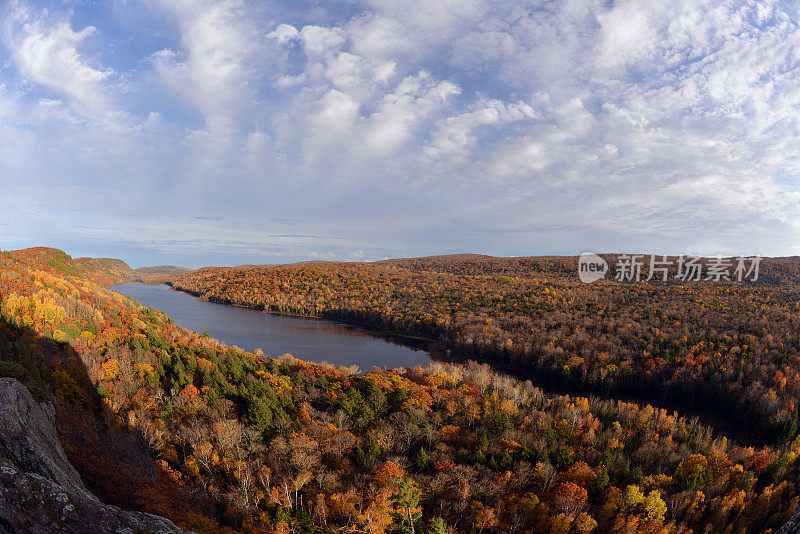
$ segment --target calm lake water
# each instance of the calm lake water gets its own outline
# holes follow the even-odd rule
[[[433,342],[383,334],[337,321],[276,315],[249,309],[202,301],[189,294],[173,290],[167,285],[133,284],[126,283],[113,286],[113,290],[137,300],[140,304],[165,312],[178,325],[197,332],[207,331],[211,336],[230,345],[235,345],[249,351],[261,348],[265,353],[276,357],[286,353],[305,360],[346,366],[357,365],[363,372],[375,366],[387,369],[428,364],[439,345]]]

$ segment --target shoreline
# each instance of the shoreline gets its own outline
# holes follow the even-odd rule
[[[200,293],[193,291],[174,287],[171,283],[166,283],[152,284],[142,283],[146,285],[167,285],[171,290],[188,294],[197,298],[201,301],[257,311],[278,316],[292,317],[308,319],[335,321],[352,326],[356,326],[365,330],[381,334],[387,336],[439,344],[443,342],[437,338],[401,333],[387,329],[377,327],[368,323],[346,319],[334,316],[326,316],[274,311],[227,301],[205,300]]]
[[[125,283],[147,285],[162,285],[167,287],[172,291],[184,293],[195,297],[198,301],[244,309],[281,317],[289,317],[319,321],[326,321],[340,324],[346,327],[357,329],[372,337],[402,346],[411,350],[425,352],[432,362],[446,362],[451,361],[444,357],[446,350],[443,343],[440,339],[401,333],[386,329],[379,328],[368,323],[361,322],[337,317],[274,311],[256,307],[230,302],[204,299],[198,292],[177,288],[172,283],[166,282],[151,283],[140,281],[125,281],[114,285],[124,284]],[[105,289],[111,289],[112,285]]]
[[[513,362],[500,355],[478,349],[471,351],[454,344],[447,345],[443,340],[399,333],[370,326],[369,324],[340,318],[271,311],[253,306],[241,305],[225,301],[203,300],[199,292],[176,288],[170,283],[146,284],[144,285],[166,285],[172,290],[191,295],[201,301],[257,311],[273,315],[338,322],[348,326],[355,326],[376,337],[391,341],[393,337],[399,345],[415,350],[424,350],[433,362],[465,365],[469,360],[488,365],[496,372],[522,380],[529,380],[548,394],[563,395],[574,397],[594,397],[662,408],[670,412],[676,412],[688,418],[696,418],[714,432],[726,436],[731,440],[741,445],[754,446],[762,446],[762,440],[757,437],[748,435],[746,431],[710,412],[697,407],[686,407],[675,401],[666,401],[662,398],[649,398],[640,391],[618,391],[613,395],[609,389],[597,384],[577,384],[544,368],[529,369],[523,364]],[[399,340],[410,340],[435,344],[437,351],[409,346]]]

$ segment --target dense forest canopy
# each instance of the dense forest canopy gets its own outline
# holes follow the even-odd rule
[[[425,532],[765,532],[786,522],[800,500],[797,425],[797,342],[798,299],[793,284],[579,284],[559,260],[532,275],[520,260],[483,258],[400,260],[371,264],[324,264],[201,270],[175,276],[174,285],[211,299],[267,309],[356,319],[400,331],[441,337],[449,342],[453,359],[482,358],[498,366],[530,371],[533,381],[514,378],[475,362],[435,363],[431,367],[355,374],[348,370],[245,351],[175,326],[168,317],[101,286],[136,277],[115,262],[74,260],[56,250],[45,249],[0,254],[0,374],[20,378],[39,399],[57,401],[59,433],[71,460],[92,490],[108,502],[166,515],[184,528],[202,532]],[[660,401],[678,393],[700,395],[701,390],[725,404],[718,417],[741,408],[757,424],[758,445],[744,445],[694,418],[662,407]],[[613,395],[660,383],[650,402],[614,401]],[[557,394],[537,385],[543,377],[564,387],[604,390],[602,394]]]
[[[268,310],[356,320],[389,330],[443,339],[455,360],[485,360],[525,378],[533,378],[564,391],[614,395],[657,403],[693,413],[700,412],[753,444],[791,441],[797,433],[800,368],[800,258],[764,258],[756,282],[654,282],[616,283],[612,278],[587,285],[578,281],[576,257],[502,258],[474,255],[457,255],[363,263],[329,263],[201,269],[173,278],[172,285],[207,299]],[[614,256],[605,255],[613,266]]]

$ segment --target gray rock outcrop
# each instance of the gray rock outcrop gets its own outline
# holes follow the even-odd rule
[[[800,534],[800,504],[796,509],[793,515],[788,522],[775,532],[775,534]]]
[[[124,511],[117,507],[101,503],[84,485],[78,473],[68,461],[56,435],[53,409],[47,405],[39,405],[23,385],[12,378],[0,378],[0,534],[65,532],[74,533],[127,533],[148,532],[154,534],[181,533],[180,529],[163,517],[137,512]]]

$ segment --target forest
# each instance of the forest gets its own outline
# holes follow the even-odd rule
[[[524,258],[493,258],[474,254],[365,263],[324,263],[201,269],[173,278],[172,285],[208,300],[279,312],[337,318],[365,323],[376,328],[440,339],[448,349],[451,361],[481,360],[523,379],[533,379],[557,391],[639,400],[698,415],[751,444],[785,443],[797,436],[800,389],[800,284],[800,261],[796,258],[764,259],[757,282],[618,283],[609,279],[589,285],[578,281],[576,258],[554,257]]]
[[[69,457],[91,490],[109,503],[167,516],[183,528],[197,532],[342,533],[407,533],[770,532],[786,522],[800,501],[797,423],[798,356],[796,287],[765,278],[758,284],[578,284],[557,260],[532,271],[519,262],[469,257],[390,261],[373,264],[317,264],[201,270],[173,275],[174,286],[214,300],[282,312],[337,317],[446,340],[453,360],[412,369],[355,373],[351,370],[252,353],[176,326],[169,317],[102,287],[137,275],[112,260],[79,261],[52,249],[0,253],[0,375],[21,379],[38,399],[56,402],[59,436]],[[720,399],[718,428],[663,405],[678,394]],[[726,433],[727,427],[742,433],[730,414],[740,408],[757,426],[750,443]],[[620,400],[616,394],[643,397],[648,386],[664,380],[649,401]],[[771,269],[773,280],[791,271],[791,266]],[[514,378],[492,367],[514,368]],[[575,393],[553,392],[551,382]]]

